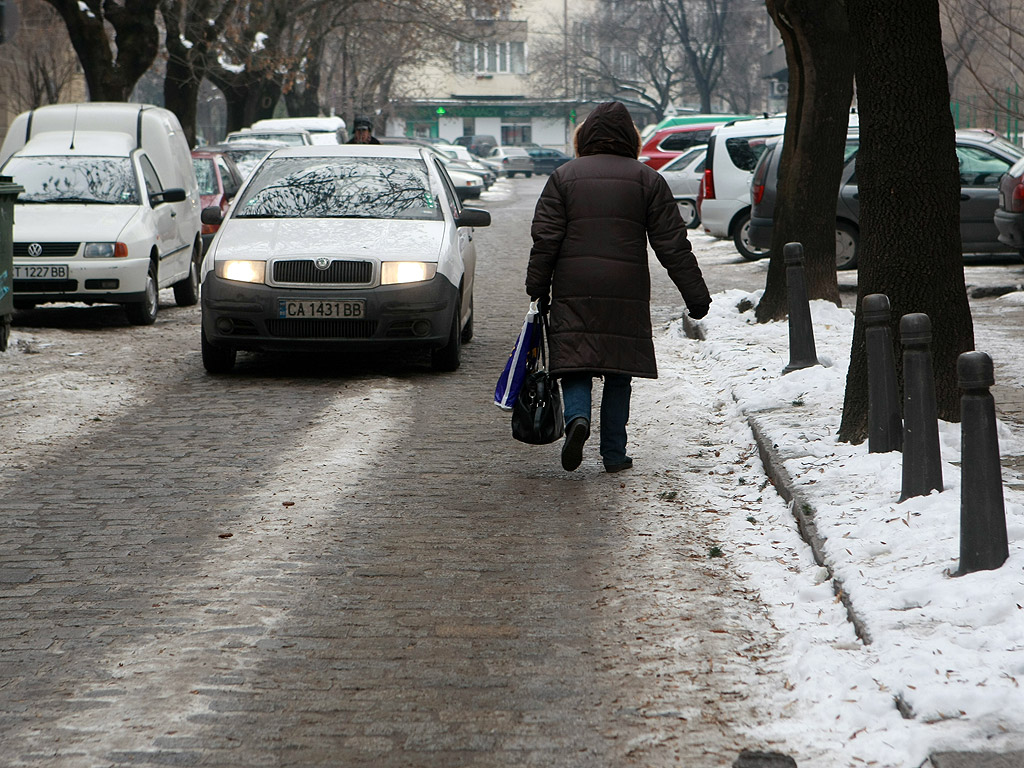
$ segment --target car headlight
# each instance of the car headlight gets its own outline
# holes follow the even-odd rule
[[[429,280],[435,276],[437,267],[436,263],[415,262],[381,262],[381,285],[408,283]]]
[[[126,244],[121,242],[108,242],[104,243],[86,243],[84,247],[83,254],[83,258],[126,258],[128,255],[128,249]]]
[[[266,262],[262,261],[236,260],[225,260],[215,262],[215,274],[223,279],[242,282],[255,283],[264,283]]]

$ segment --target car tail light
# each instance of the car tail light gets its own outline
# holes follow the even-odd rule
[[[752,186],[752,203],[755,205],[759,204],[763,198],[765,187],[763,184],[759,185]]]
[[[502,163],[507,165],[509,161],[508,158],[503,158]]]
[[[715,199],[715,194],[713,176],[711,169],[706,169],[704,173],[702,181],[703,195],[703,199]]]
[[[1012,212],[1024,212],[1024,180],[1021,180],[1013,190],[1009,206],[1009,210]]]

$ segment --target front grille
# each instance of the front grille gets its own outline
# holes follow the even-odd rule
[[[334,319],[314,319],[293,318],[289,319],[267,319],[267,327],[269,334],[276,337],[314,339],[364,339],[373,337],[377,324],[375,320]]]
[[[43,258],[72,258],[77,254],[80,244],[79,242],[47,242],[37,243],[43,250],[36,256],[30,256],[28,247],[34,243],[20,242],[13,243],[13,256],[16,258],[30,258],[34,257]]]
[[[334,260],[326,270],[318,269],[312,259],[276,261],[273,265],[273,281],[277,284],[289,283],[306,284],[332,284],[336,285],[351,284],[365,285],[371,282],[373,271],[373,263],[366,261],[348,261]]]
[[[14,293],[44,293],[48,294],[57,293],[68,293],[77,291],[78,286],[77,280],[14,280]]]

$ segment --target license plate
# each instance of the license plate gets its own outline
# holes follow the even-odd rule
[[[279,299],[279,318],[346,319],[361,318],[365,317],[365,300],[346,300],[340,301],[300,299]]]
[[[67,279],[69,274],[68,265],[14,265],[14,279],[33,279],[54,280]]]

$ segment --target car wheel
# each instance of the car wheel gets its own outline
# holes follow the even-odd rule
[[[205,330],[201,330],[201,349],[204,368],[211,374],[223,374],[230,373],[234,367],[237,354],[235,348],[216,346],[209,342],[205,334]]]
[[[700,219],[695,202],[691,200],[679,200],[677,202],[679,211],[686,227],[689,229],[694,229],[700,224]]]
[[[461,361],[461,330],[460,326],[461,302],[457,301],[453,314],[448,340],[445,346],[431,351],[431,365],[434,370],[442,372],[452,372],[459,368]]]
[[[125,304],[124,308],[129,322],[135,325],[151,325],[155,323],[159,307],[159,295],[156,271],[155,265],[151,263],[147,275],[144,293],[144,297],[141,301]]]
[[[858,234],[856,228],[846,222],[839,221],[836,225],[836,269],[852,269],[857,266],[858,252]]]
[[[752,245],[749,240],[750,218],[750,214],[748,210],[737,222],[734,231],[734,243],[737,250],[743,258],[752,261],[761,259],[769,253],[769,249],[759,249]]]
[[[524,172],[524,176],[527,178],[531,178],[532,176],[532,172]]]
[[[513,178],[515,177],[515,173],[510,171],[507,171],[506,174],[508,178]]]
[[[202,249],[199,244],[193,247],[193,253],[190,263],[189,274],[185,279],[173,285],[174,298],[177,306],[182,307],[195,305],[199,299],[199,260]]]
[[[469,298],[470,310],[468,319],[462,330],[461,335],[461,341],[463,344],[468,343],[472,340],[474,333],[473,323],[474,322],[473,298],[471,294]]]
[[[11,332],[11,319],[10,315],[7,315],[0,319],[0,352],[7,351]]]

